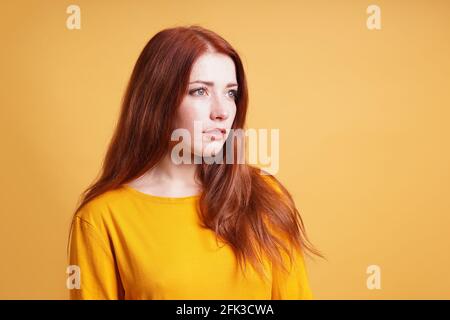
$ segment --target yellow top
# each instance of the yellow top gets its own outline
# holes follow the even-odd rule
[[[199,219],[195,210],[199,196],[174,198],[149,195],[125,185],[118,189],[107,192],[92,200],[74,216],[69,249],[69,264],[79,266],[79,288],[69,289],[71,299],[252,299],[312,299],[312,293],[309,287],[303,254],[297,254],[294,269],[288,274],[271,270],[269,262],[265,265],[270,281],[263,279],[249,264],[244,275],[236,261],[234,254],[229,246],[216,239],[213,231],[199,227]]]

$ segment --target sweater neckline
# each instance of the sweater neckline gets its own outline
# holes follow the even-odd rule
[[[163,203],[189,203],[197,201],[200,198],[201,194],[194,195],[182,197],[176,197],[158,196],[145,193],[127,185],[122,185],[122,188],[132,194],[142,199],[147,201],[151,201]]]

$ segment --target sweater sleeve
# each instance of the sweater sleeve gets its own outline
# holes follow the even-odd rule
[[[297,250],[293,250],[293,260],[291,265],[289,258],[285,252],[281,252],[283,260],[288,268],[287,274],[283,269],[273,267],[272,271],[272,300],[313,300],[313,295],[309,284],[308,275],[305,262],[303,252]],[[263,176],[274,189],[280,194],[283,194],[280,188],[274,181],[270,179],[270,176]],[[285,238],[281,235],[278,235],[282,238]]]
[[[68,257],[70,266],[78,266],[80,280],[79,283],[79,288],[69,288],[69,295],[71,300],[104,300],[121,299],[121,286],[120,279],[112,251],[104,238],[93,225],[79,216],[75,214],[72,223]]]
[[[272,300],[313,300],[313,295],[309,285],[308,276],[302,252],[294,251],[294,260],[292,264],[290,264],[287,255],[285,257],[288,261],[287,265],[289,272],[275,268],[272,271]]]

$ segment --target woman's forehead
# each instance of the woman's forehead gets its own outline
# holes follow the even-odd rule
[[[225,83],[236,82],[236,78],[234,61],[228,56],[224,54],[218,53],[205,53],[198,58],[195,62],[192,68],[189,82],[201,81],[210,82],[221,84]]]

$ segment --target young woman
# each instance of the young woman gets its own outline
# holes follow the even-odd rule
[[[321,254],[308,241],[300,215],[289,193],[274,176],[261,174],[258,168],[236,161],[235,154],[224,152],[226,143],[236,138],[230,131],[244,128],[248,101],[246,78],[240,57],[227,41],[213,32],[198,26],[163,29],[149,41],[138,58],[125,93],[120,118],[105,159],[100,177],[85,191],[73,218],[68,245],[69,264],[79,267],[80,287],[69,290],[71,299],[312,299],[312,294],[308,282],[303,253]],[[192,138],[174,142],[172,133],[181,128]],[[194,161],[180,161],[174,150],[181,143],[183,157]],[[219,156],[225,160],[221,163],[204,161]]]

